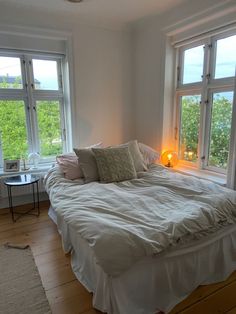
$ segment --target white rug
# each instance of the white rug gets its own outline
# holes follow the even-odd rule
[[[30,248],[23,250],[11,248],[6,248],[1,246],[0,249],[0,313],[5,314],[51,314],[51,312],[48,301],[46,297],[36,265]]]

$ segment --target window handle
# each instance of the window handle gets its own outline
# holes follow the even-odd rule
[[[202,162],[206,161],[205,160],[205,156],[202,156],[201,159]]]
[[[33,90],[34,88],[34,84],[32,82],[31,87]]]

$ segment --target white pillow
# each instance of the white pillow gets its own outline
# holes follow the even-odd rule
[[[147,169],[147,167],[142,155],[140,151],[139,146],[137,140],[132,140],[127,143],[116,146],[119,147],[128,147],[133,160],[136,172],[146,171]]]
[[[63,154],[56,157],[57,164],[58,164],[66,179],[73,180],[84,177],[83,176],[83,173],[78,161],[78,158],[75,153],[65,153],[67,154]]]
[[[102,143],[99,143],[86,148],[74,148],[74,151],[78,157],[80,167],[81,167],[83,175],[85,179],[85,183],[87,183],[100,180],[99,179],[99,175],[98,171],[97,164],[94,153],[93,154],[92,148],[102,148]]]
[[[156,162],[156,160],[160,158],[160,154],[155,150],[149,146],[142,143],[138,143],[140,151],[143,157],[143,159],[147,167],[148,166]]]

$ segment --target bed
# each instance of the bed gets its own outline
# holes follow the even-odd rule
[[[71,252],[72,269],[78,279],[93,295],[93,306],[100,311],[112,314],[153,314],[159,311],[167,313],[178,303],[185,298],[200,285],[213,283],[225,280],[236,268],[236,192],[206,180],[199,179],[171,171],[159,165],[152,165],[149,170],[138,174],[138,178],[132,180],[115,183],[104,184],[97,182],[84,184],[83,180],[69,180],[65,178],[59,168],[55,167],[49,171],[45,179],[45,186],[51,202],[49,214],[57,226],[62,238],[62,242],[65,252]]]

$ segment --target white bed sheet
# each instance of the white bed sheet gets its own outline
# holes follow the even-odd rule
[[[187,177],[177,174],[172,175],[160,168],[153,168],[150,173],[143,174],[141,180],[103,187],[99,183],[83,186],[83,182],[73,182],[66,180],[58,173],[53,170],[49,172],[46,187],[53,204],[56,205],[56,214],[50,208],[49,215],[57,225],[62,238],[64,250],[72,253],[72,265],[74,273],[87,289],[93,293],[93,303],[95,308],[110,314],[153,314],[159,311],[169,312],[173,307],[193,291],[199,284],[207,284],[224,280],[236,269],[236,256],[235,193],[205,181]],[[100,244],[98,253],[94,248],[93,236],[97,236],[97,229],[103,230],[101,221],[99,209],[107,210],[104,201],[108,200],[109,209],[117,208],[122,211],[126,207],[127,195],[125,194],[121,208],[119,208],[119,199],[123,197],[121,193],[112,208],[108,195],[116,195],[118,189],[129,189],[133,184],[137,186],[141,185],[142,195],[144,190],[148,199],[145,208],[152,208],[149,198],[155,195],[161,204],[164,204],[162,191],[169,187],[167,201],[174,204],[178,204],[178,197],[174,199],[175,190],[186,196],[185,201],[181,200],[180,207],[176,217],[185,209],[185,204],[193,204],[192,200],[198,200],[203,206],[195,204],[200,211],[212,206],[217,209],[216,224],[209,218],[215,216],[215,211],[204,211],[204,219],[197,219],[195,227],[200,231],[199,227],[209,220],[213,222],[214,232],[208,232],[208,225],[204,230],[204,236],[194,241],[182,241],[176,246],[168,246],[168,251],[164,250],[157,255],[153,254],[147,254],[135,260],[115,276],[109,275],[108,269],[113,269],[113,265],[108,264],[122,259],[124,255],[119,256],[116,246],[114,250]],[[136,189],[132,190],[136,194],[129,203],[131,208],[134,201],[136,211],[138,198],[140,205],[143,200],[143,195],[140,199]],[[81,232],[81,226],[86,226],[86,220],[80,219],[90,214],[92,229],[82,228],[85,232]],[[155,179],[158,189],[149,194],[149,187]],[[183,224],[176,225],[174,220],[174,231],[181,230]],[[107,198],[96,197],[99,191],[107,194]],[[106,257],[111,251],[115,252],[111,259]],[[225,205],[223,193],[229,197]],[[89,229],[93,237],[85,237]],[[187,211],[187,217],[192,217],[192,212]],[[102,264],[103,255],[106,259],[106,264]],[[188,229],[189,225],[184,220],[184,226]],[[118,219],[115,211],[113,219]],[[167,208],[161,212],[166,215]],[[129,232],[127,224],[124,229]],[[102,222],[106,221],[102,214]],[[91,205],[94,210],[90,213]],[[224,216],[229,212],[231,216]],[[119,244],[124,244],[120,239]],[[108,232],[109,237],[113,234]]]
[[[65,252],[71,251],[72,255],[72,267],[75,274],[79,281],[91,292],[93,292],[93,306],[102,311],[111,314],[153,314],[160,310],[167,313],[177,304],[186,297],[201,284],[209,284],[225,280],[236,268],[236,225],[230,225],[205,238],[192,243],[172,250],[155,257],[147,257],[136,263],[127,271],[117,277],[108,276],[96,262],[96,257],[86,241],[81,238],[79,234],[64,221],[61,222],[59,231],[62,235],[62,241]],[[56,215],[51,207],[49,215],[56,222],[59,217]]]
[[[103,184],[96,182],[82,185],[65,179],[55,172],[51,176],[47,182],[46,187],[50,194],[50,199],[58,215],[58,222],[59,226],[65,221],[86,241],[94,252],[97,262],[107,274],[113,277],[119,276],[133,265],[148,256],[153,257],[182,244],[187,244],[195,240],[206,237],[227,225],[234,225],[236,221],[236,192],[224,188],[210,182],[171,172],[160,166],[154,166],[147,172],[140,173],[139,179],[115,183]]]

